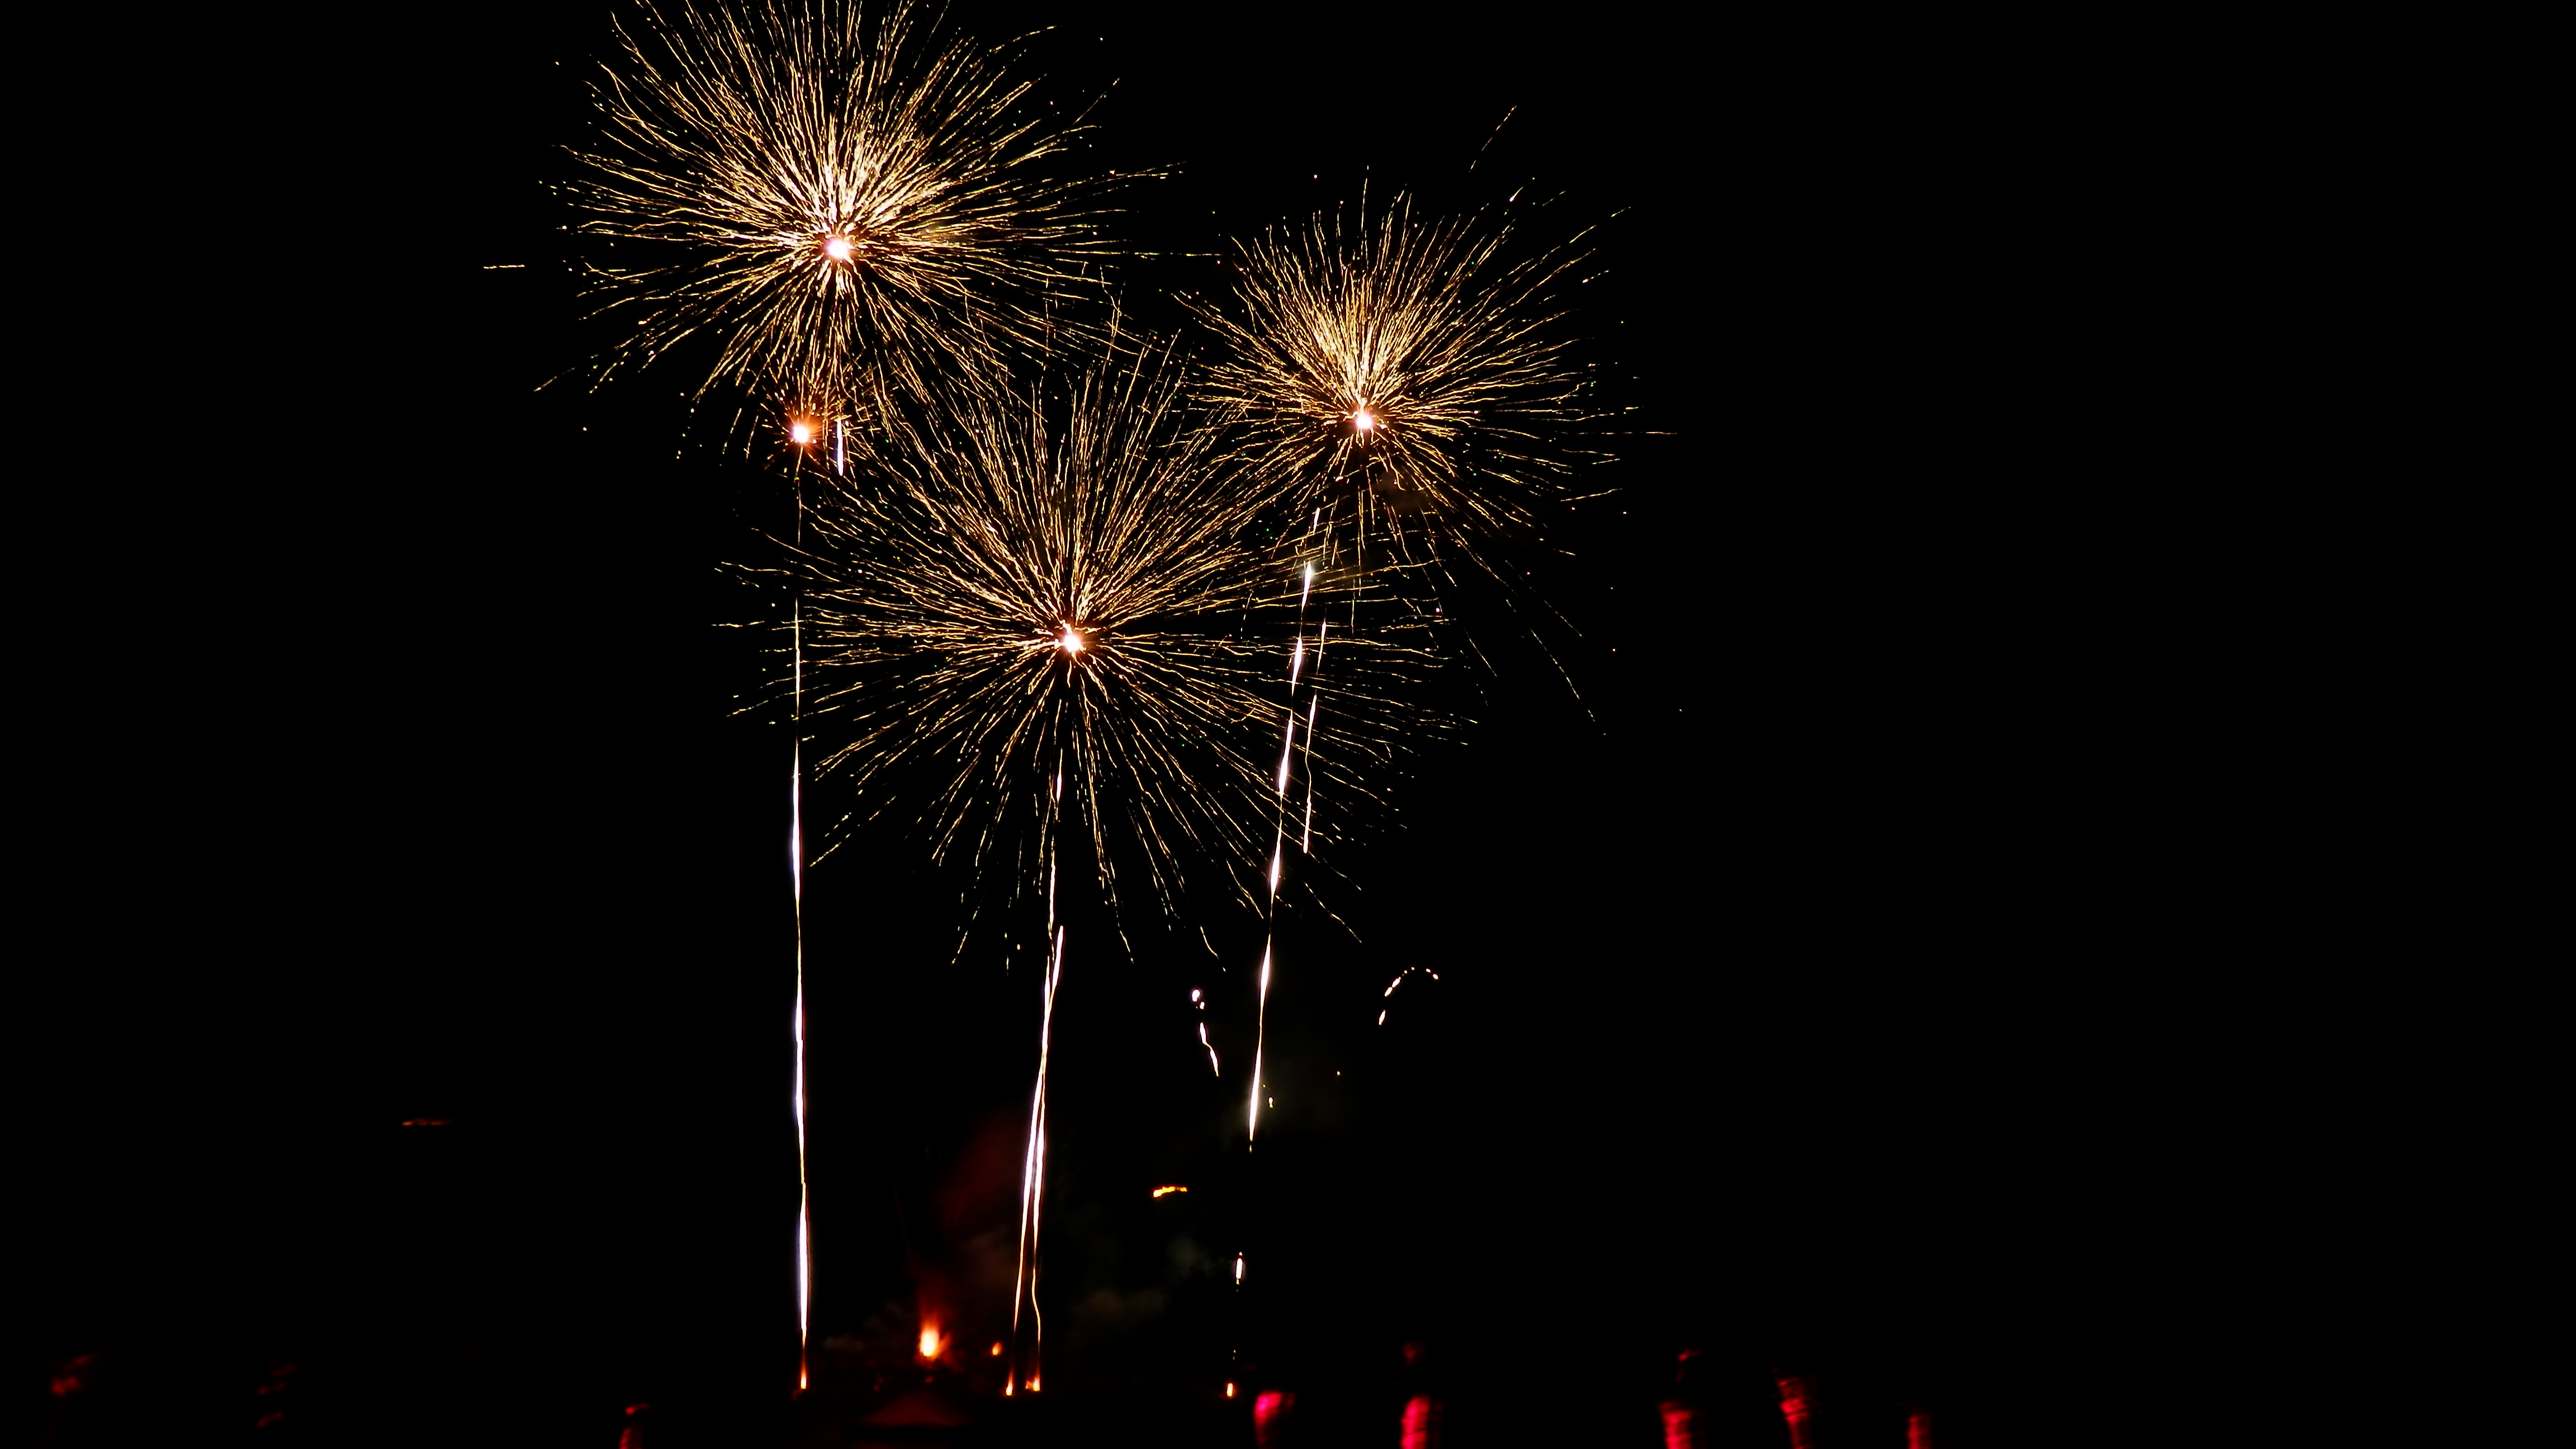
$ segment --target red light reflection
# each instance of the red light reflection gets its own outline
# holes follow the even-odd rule
[[[1439,1449],[1443,1441],[1442,1423],[1443,1407],[1440,1400],[1428,1395],[1416,1395],[1407,1401],[1403,1410],[1400,1445],[1402,1449]]]
[[[1816,1449],[1809,1423],[1811,1415],[1811,1397],[1809,1387],[1801,1377],[1785,1376],[1777,1380],[1783,1414],[1789,1428],[1792,1449]]]
[[[1294,1393],[1266,1390],[1255,1397],[1253,1411],[1256,1444],[1262,1449],[1275,1449],[1287,1443],[1287,1422],[1293,1412],[1296,1397]]]

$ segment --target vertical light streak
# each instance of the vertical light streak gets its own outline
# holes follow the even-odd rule
[[[1247,1129],[1247,1144],[1248,1148],[1257,1136],[1257,1127],[1261,1104],[1266,1028],[1266,1001],[1271,979],[1272,956],[1270,943],[1266,942],[1259,982],[1256,1024],[1256,1055],[1248,1102]],[[1238,1280],[1240,1276],[1240,1259],[1238,1265]]]
[[[1312,765],[1312,752],[1319,697],[1310,693],[1307,725],[1305,737],[1306,773],[1308,788],[1301,830],[1300,855],[1310,853],[1312,828],[1315,802],[1315,777]],[[1318,652],[1320,661],[1320,640]]]
[[[804,972],[802,928],[802,893],[803,847],[801,825],[801,598],[790,617],[794,664],[791,758],[791,882],[795,937],[795,984],[792,1023],[795,1055],[793,1093],[800,1195],[797,1229],[797,1295],[799,1338],[799,1393],[811,1386],[809,1349],[811,1280],[810,1223],[810,1183],[807,1165],[807,1151]]]
[[[1042,1372],[1043,1316],[1038,1300],[1039,1258],[1046,1148],[1047,1087],[1053,1006],[1060,979],[1067,929],[1057,925],[1043,997],[1040,1064],[1033,1096],[1028,1142],[1024,1155],[1023,1211],[1019,1255],[1019,1285],[1015,1288],[1013,1332],[1016,1345],[1022,1304],[1026,1305],[1033,1326],[1028,1373],[1018,1380],[1035,1392]],[[1013,1387],[1006,1381],[1006,1394]]]
[[[1032,1392],[1038,1391],[1042,1372],[1043,1316],[1037,1300],[1046,1144],[1046,1115],[1053,1007],[1060,978],[1068,929],[1055,918],[1058,871],[1057,845],[1064,769],[1061,760],[1051,779],[1046,806],[1047,921],[1051,943],[1043,990],[1040,1053],[1023,1162],[1023,1198],[1012,1316],[1012,1361],[1006,1372],[1004,1394],[1009,1397],[1023,1384]],[[1019,1328],[1024,1304],[1033,1323],[1026,1375],[1019,1373]]]

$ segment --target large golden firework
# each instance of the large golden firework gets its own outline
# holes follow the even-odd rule
[[[593,89],[604,124],[578,195],[591,214],[581,230],[613,243],[593,279],[625,329],[602,363],[601,377],[648,360],[697,333],[719,339],[708,376],[809,411],[880,404],[891,394],[927,395],[935,378],[983,378],[1044,327],[1048,301],[1080,283],[1082,265],[1106,247],[1088,211],[1100,181],[1064,178],[1051,160],[1081,129],[1006,74],[1001,53],[944,36],[906,1],[780,0],[733,6],[677,0],[620,29],[621,53]]]
[[[1051,869],[1058,829],[1072,869],[1097,872],[1114,906],[1120,867],[1141,868],[1158,904],[1177,900],[1184,874],[1224,873],[1247,903],[1261,898],[1249,864],[1277,877],[1279,849],[1296,850],[1285,750],[1352,791],[1392,738],[1379,681],[1403,650],[1374,642],[1336,673],[1336,749],[1314,753],[1289,659],[1321,645],[1321,602],[1311,577],[1271,546],[1276,496],[1184,407],[1179,373],[1165,352],[1122,360],[1115,336],[1097,360],[1043,377],[1019,396],[969,392],[917,409],[838,474],[808,484],[808,525],[801,555],[803,706],[808,727],[824,741],[815,769],[818,789],[847,788],[858,797],[844,823],[916,808],[938,860],[975,866],[987,880],[1038,881]]]
[[[1515,261],[1509,227],[1479,216],[1416,220],[1410,202],[1401,198],[1372,222],[1365,211],[1317,216],[1305,227],[1237,245],[1233,296],[1197,309],[1226,346],[1211,370],[1210,398],[1227,411],[1256,471],[1282,490],[1346,511],[1363,538],[1372,520],[1400,552],[1409,543],[1451,548],[1484,563],[1493,540],[1530,526],[1540,505],[1564,492],[1573,456],[1566,445],[1586,418],[1580,372],[1568,359],[1549,292],[1580,257],[1572,245]]]

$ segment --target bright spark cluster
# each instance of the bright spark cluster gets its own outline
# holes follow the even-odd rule
[[[806,716],[833,744],[817,765],[818,777],[840,776],[858,799],[850,823],[914,808],[940,861],[972,865],[990,881],[1041,878],[1039,827],[1063,810],[1114,901],[1120,864],[1142,865],[1150,894],[1168,904],[1210,862],[1271,863],[1257,836],[1277,833],[1267,737],[1278,721],[1276,661],[1298,616],[1302,577],[1279,568],[1260,540],[1274,497],[1182,404],[1178,370],[1166,359],[1126,360],[1109,351],[1014,398],[972,392],[908,414],[903,430],[818,486],[804,548]],[[1354,698],[1344,707],[1360,736],[1385,707]],[[1347,762],[1370,764],[1367,741],[1355,737]],[[1238,898],[1255,901],[1255,883],[1237,869]]]
[[[1477,217],[1417,220],[1401,198],[1373,223],[1361,212],[1316,217],[1302,229],[1238,244],[1231,302],[1201,305],[1200,316],[1227,345],[1211,369],[1208,393],[1238,430],[1253,466],[1279,488],[1382,517],[1395,537],[1453,545],[1482,561],[1482,542],[1532,522],[1534,506],[1561,492],[1567,471],[1564,437],[1583,414],[1580,376],[1549,331],[1557,316],[1547,294],[1579,255],[1564,248],[1527,261],[1511,262],[1509,228]]]
[[[621,245],[594,277],[624,329],[601,374],[648,360],[702,331],[720,339],[709,376],[812,412],[930,393],[942,382],[995,376],[1016,347],[1041,331],[1045,299],[1077,283],[1077,268],[1106,248],[1087,208],[1104,180],[1058,180],[1044,164],[1080,126],[1049,123],[1026,83],[1008,79],[997,54],[942,35],[904,0],[862,6],[854,0],[763,0],[724,6],[680,0],[619,31],[623,49],[593,90],[604,124],[579,198],[591,214],[582,230]]]

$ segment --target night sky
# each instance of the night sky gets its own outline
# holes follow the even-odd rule
[[[1812,1375],[1837,1449],[1903,1443],[1901,1403],[1929,1407],[1947,1445],[2067,1443],[2070,1424],[2147,1418],[2190,1394],[2119,1336],[2187,1259],[2202,1193],[2158,1076],[2232,1070],[2156,1054],[2182,947],[2169,901],[2198,887],[2148,819],[2189,721],[2125,686],[2107,657],[2136,649],[2091,581],[2122,513],[2149,504],[2126,461],[2077,444],[2063,342],[2099,304],[2065,250],[2074,76],[1974,28],[1698,18],[1608,6],[1522,19],[1479,7],[1316,10],[963,5],[958,23],[995,39],[1047,24],[1027,64],[1068,106],[1095,94],[1099,165],[1171,171],[1122,191],[1130,314],[1167,329],[1226,237],[1405,189],[1434,209],[1503,203],[1541,239],[1597,228],[1570,319],[1613,404],[1600,487],[1516,558],[1571,623],[1548,634],[1574,689],[1526,642],[1439,677],[1433,701],[1466,721],[1387,780],[1394,809],[1335,845],[1344,920],[1286,923],[1268,1046],[1280,1110],[1249,1161],[1239,1139],[1257,926],[1204,917],[1218,954],[1142,938],[1131,960],[1079,913],[1058,1026],[1048,1272],[1051,1389],[1105,1403],[1203,1397],[1229,1375],[1290,1386],[1368,1435],[1406,1340],[1432,1344],[1454,1403],[1453,1442],[1648,1445],[1681,1348],[1738,1443],[1782,1444],[1770,1375]],[[37,915],[61,922],[43,976],[35,1358],[96,1354],[142,1413],[238,1427],[276,1364],[295,1363],[299,1442],[615,1444],[624,1404],[656,1403],[676,1443],[766,1443],[794,1373],[785,732],[736,709],[765,667],[727,563],[757,560],[781,493],[691,425],[676,372],[589,391],[564,181],[607,15],[588,7],[441,7],[316,35],[246,20],[162,78],[214,168],[206,295],[125,304],[189,369],[162,457],[66,447],[61,464],[112,486],[44,505],[85,581],[61,587],[63,680],[85,720],[58,736]],[[927,1290],[974,1322],[973,1241],[1015,1213],[1010,1160],[1034,1062],[1036,975],[980,943],[952,967],[959,912],[896,830],[858,838],[810,879],[817,1338],[901,1335]],[[1209,1080],[1189,990],[1208,991],[1228,1076]]]

